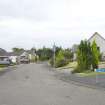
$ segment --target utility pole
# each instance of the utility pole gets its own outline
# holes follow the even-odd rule
[[[53,65],[55,69],[55,57],[56,47],[54,42],[53,49],[53,54],[54,52],[53,56],[53,60],[54,64]]]

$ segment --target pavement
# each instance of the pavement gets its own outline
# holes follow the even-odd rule
[[[105,92],[105,75],[103,74],[104,75],[100,74],[102,75],[98,74],[89,76],[81,76],[78,74],[73,74],[71,73],[72,69],[71,71],[70,68],[69,69],[57,70],[55,70],[56,74],[55,72],[56,77],[66,82],[71,82],[75,84],[84,86],[97,89],[102,90],[104,90]]]
[[[86,87],[73,84],[70,82],[64,81],[60,78],[57,78],[62,74],[58,73],[56,75],[56,73],[52,68],[48,67],[46,63],[41,64],[41,63],[39,64],[26,64],[20,65],[15,68],[9,68],[8,72],[6,72],[1,75],[0,76],[0,105],[105,105],[105,91],[101,91],[98,89],[94,89]]]

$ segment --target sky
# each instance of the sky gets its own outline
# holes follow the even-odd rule
[[[54,43],[58,46],[62,46],[64,48],[70,47],[74,44],[79,44],[80,40],[87,39],[96,32],[100,33],[104,38],[105,36],[105,8],[104,3],[105,5],[105,0],[0,0],[0,47],[5,49],[9,51],[14,47],[18,47],[26,49],[29,49],[33,47],[38,48],[40,48],[44,46],[48,47],[52,47]]]

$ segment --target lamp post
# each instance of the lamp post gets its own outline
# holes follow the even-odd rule
[[[53,60],[54,64],[53,65],[55,69],[55,57],[56,47],[54,42],[53,49]]]

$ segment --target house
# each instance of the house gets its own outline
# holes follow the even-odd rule
[[[97,32],[95,32],[88,40],[92,45],[93,41],[95,41],[97,45],[99,50],[100,50],[100,52],[102,55],[102,60],[105,60],[105,41],[104,37],[103,37]]]
[[[28,52],[24,51],[19,57],[19,62],[22,63],[29,63],[30,61]]]
[[[101,53],[105,53],[105,41],[104,37],[102,37],[99,33],[95,32],[88,40],[92,45],[93,41],[95,41],[97,45],[99,50],[100,50]]]
[[[11,51],[8,55],[11,61],[16,64],[27,63],[31,62],[34,58],[34,62],[35,60],[36,55],[33,51],[29,50],[26,50],[26,51],[12,52]]]
[[[11,63],[9,58],[8,55],[8,54],[4,49],[0,48],[0,65],[10,65],[10,63]]]
[[[24,50],[17,52],[8,52],[1,48],[0,49],[0,64],[7,64],[11,63],[18,64],[24,63],[35,62],[36,56],[36,54],[34,50]]]
[[[22,51],[19,52],[8,52],[8,55],[9,59],[13,62],[11,63],[17,64],[21,63],[19,61],[19,56],[24,52]]]
[[[23,63],[25,63],[27,57],[27,62],[29,60],[28,57],[28,53],[27,55],[25,51],[20,51],[18,52],[9,52],[8,55],[9,59],[13,62],[11,63],[18,64],[25,62]]]
[[[30,62],[35,62],[37,58],[36,52],[33,48],[33,50],[29,50],[27,51],[29,55]]]
[[[102,53],[102,58],[101,59],[105,61],[105,41],[104,37],[103,37],[97,32],[96,32],[86,41],[90,42],[91,46],[94,40],[95,41],[98,47],[98,50],[99,48],[101,55]],[[78,48],[78,45],[73,45],[72,50],[74,54],[73,60],[75,61],[77,57],[76,53]]]

